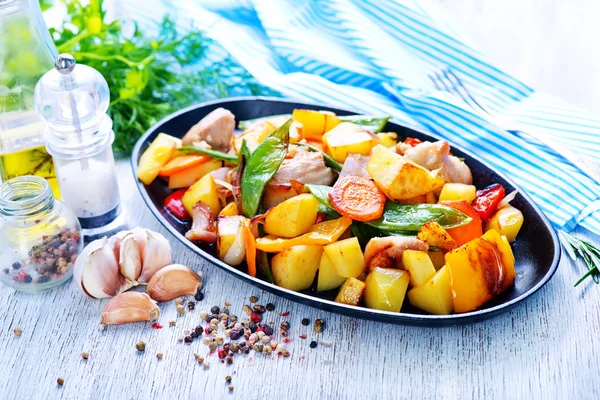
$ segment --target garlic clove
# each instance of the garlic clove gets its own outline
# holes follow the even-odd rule
[[[122,240],[120,244],[119,257],[119,265],[121,274],[135,284],[142,271],[142,261],[139,247],[134,233],[128,233]]]
[[[92,242],[86,246],[77,259],[74,268],[74,272],[75,280],[83,292],[93,298],[103,298],[113,296],[128,288],[126,283],[120,273],[117,260],[112,247],[108,243],[107,237]]]
[[[186,266],[178,264],[174,264],[165,267],[156,272],[148,284],[146,290],[152,299],[161,302],[169,301],[180,296],[195,294],[201,286],[201,279],[196,273]]]
[[[134,292],[120,293],[110,301],[105,308],[102,314],[100,323],[105,325],[112,324],[120,324],[133,322],[154,321],[160,316],[160,310],[155,301],[150,298],[146,293]]]
[[[141,285],[149,282],[156,272],[172,263],[172,256],[170,243],[163,235],[149,230],[145,230],[146,234],[147,242],[142,253],[142,272],[137,280]]]

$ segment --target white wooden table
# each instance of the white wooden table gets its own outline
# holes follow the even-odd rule
[[[205,300],[183,317],[178,317],[173,302],[161,305],[161,330],[150,329],[150,324],[133,324],[103,329],[98,325],[100,313],[108,301],[86,299],[72,283],[43,294],[26,295],[0,285],[0,399],[156,399],[237,398],[265,399],[370,398],[552,399],[597,399],[600,395],[600,287],[592,283],[572,288],[584,268],[563,258],[554,279],[534,296],[512,311],[488,321],[468,326],[433,329],[398,326],[343,317],[284,300],[259,290],[204,262],[167,233],[147,210],[135,188],[129,164],[122,161],[118,166],[123,200],[133,224],[160,231],[171,239],[176,260],[205,272]],[[200,311],[228,301],[232,312],[239,316],[250,295],[259,296],[261,304],[274,303],[278,312],[289,311],[291,357],[237,356],[231,366],[219,363],[216,357],[208,357],[209,369],[197,365],[192,353],[206,354],[207,348],[198,341],[188,346],[177,342],[183,331],[197,325]],[[475,32],[495,23],[498,13],[508,13],[518,0],[504,2],[465,0],[440,0]],[[529,10],[530,24],[542,23],[551,13],[559,21],[567,1],[554,1],[539,13]],[[532,76],[541,71],[559,71],[563,64],[559,61],[543,65],[531,62],[520,67]],[[300,325],[303,317],[324,319],[328,327],[318,335]],[[508,49],[505,38],[487,36],[483,47]],[[591,91],[583,106],[597,110],[600,97]],[[600,81],[591,72],[581,79],[592,87],[599,87]],[[523,39],[514,43],[521,48],[537,49],[537,42]],[[140,354],[134,346],[140,339],[146,343],[146,351]],[[226,375],[232,376],[233,393],[227,390]],[[14,337],[13,329],[19,327],[24,331],[21,337]],[[574,31],[562,30],[563,34],[575,40]],[[560,94],[564,86],[545,88]],[[316,349],[308,348],[311,340],[320,341]],[[66,379],[63,387],[56,386],[57,377]],[[168,327],[168,320],[177,320],[177,327]],[[89,351],[89,360],[83,361],[80,354]],[[157,361],[156,352],[164,352],[164,359]],[[298,337],[306,330],[309,336],[305,341]],[[278,326],[282,317],[270,319]],[[585,21],[591,21],[590,16],[582,12]],[[577,98],[578,90],[570,94]],[[600,238],[591,237],[598,244]]]

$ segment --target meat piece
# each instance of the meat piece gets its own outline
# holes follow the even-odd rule
[[[230,111],[223,108],[218,108],[201,119],[198,123],[191,127],[182,140],[182,145],[192,145],[204,141],[213,149],[225,152],[229,151],[231,145],[231,141],[235,127],[235,117]]]
[[[367,243],[364,254],[367,270],[370,271],[376,267],[385,268],[402,268],[402,255],[405,250],[410,249],[423,251],[427,251],[429,247],[426,243],[418,239],[410,237],[392,236],[387,237],[373,238]]]
[[[217,236],[215,233],[215,227],[210,208],[208,205],[201,201],[199,201],[194,206],[192,210],[192,217],[193,219],[191,228],[185,235],[188,240],[195,241],[199,241],[211,243],[216,242]]]
[[[403,143],[399,143],[396,147],[396,152],[402,155],[406,158],[427,169],[432,171],[438,169],[440,170],[439,175],[448,182],[468,184],[472,184],[472,176],[469,167],[462,161],[454,156],[450,155],[450,147],[447,141],[428,142],[426,141],[413,147]]]
[[[368,172],[367,173],[366,167],[370,157],[358,154],[349,154],[344,163],[342,170],[340,174],[340,178],[347,176],[358,176],[370,179],[372,179]]]
[[[326,166],[322,154],[315,152],[311,152],[301,146],[290,145],[288,153],[288,158],[285,159],[277,172],[266,187],[263,202],[266,210],[286,200],[299,194],[290,183],[292,180],[307,184],[331,185],[334,178],[334,174],[332,170]]]

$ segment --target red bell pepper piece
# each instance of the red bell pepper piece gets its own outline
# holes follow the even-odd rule
[[[190,216],[184,206],[183,207],[182,198],[185,193],[188,189],[180,189],[170,194],[170,195],[164,199],[164,204],[165,208],[172,214],[176,217],[181,220],[189,220]]]
[[[494,213],[495,213],[500,202],[505,196],[505,190],[503,186],[499,184],[492,184],[484,189],[476,191],[476,197],[472,204],[472,206],[479,215],[483,221],[489,221]]]
[[[406,144],[412,147],[414,147],[422,143],[422,141],[416,138],[407,137],[404,142]]]

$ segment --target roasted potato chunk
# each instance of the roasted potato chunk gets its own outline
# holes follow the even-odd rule
[[[319,268],[317,286],[317,291],[320,292],[330,290],[337,288],[345,282],[346,278],[338,274],[337,271],[329,259],[325,252],[323,252],[320,263]]]
[[[349,154],[354,154],[369,155],[373,147],[377,144],[378,140],[375,136],[368,132],[363,128],[355,124],[348,122],[343,122],[338,125],[327,133],[323,135],[323,141],[327,147],[328,151],[335,160],[343,164]]]
[[[367,307],[380,310],[398,312],[401,310],[410,279],[408,271],[393,269],[375,268],[370,272],[365,281],[366,287],[364,294],[364,302]]]
[[[343,240],[324,246],[324,251],[340,276],[347,277],[358,277],[365,271],[365,262],[361,247],[356,237]]]
[[[322,253],[322,246],[316,245],[297,245],[289,248],[274,256],[271,262],[271,268],[275,282],[278,286],[297,291],[303,290],[309,288],[313,283],[320,261]]]
[[[410,250],[405,250],[402,255],[402,260],[404,268],[410,273],[410,282],[412,286],[419,286],[430,279],[431,277],[435,275],[436,271],[429,256],[426,251]]]
[[[371,156],[366,168],[368,173],[387,196],[390,199],[396,201],[402,201],[424,195],[441,188],[445,183],[444,179],[438,176],[437,171],[431,172],[381,145],[377,145],[372,149]]]
[[[486,232],[493,228],[502,235],[506,236],[507,240],[511,243],[515,240],[518,233],[523,225],[524,219],[523,215],[521,211],[509,205],[498,210],[489,221],[485,223],[484,228]]]
[[[507,289],[512,285],[516,274],[512,260],[512,252],[509,245],[507,250],[501,236],[495,230],[491,230],[483,236],[474,239],[462,246],[446,254],[446,265],[450,268],[454,308],[455,312],[466,312],[476,309]]]
[[[428,281],[423,284],[408,291],[408,298],[411,305],[428,312],[432,314],[441,315],[447,315],[452,313],[453,309],[453,305],[451,287],[451,275],[448,267],[444,266]]]
[[[458,200],[463,200],[470,204],[476,197],[476,188],[474,185],[470,185],[459,183],[446,183],[442,189],[439,197],[439,201],[449,200],[453,201]]]
[[[436,247],[441,249],[447,252],[457,247],[456,243],[446,230],[435,221],[430,221],[422,226],[417,235],[417,238],[425,242],[431,247]]]
[[[361,300],[366,286],[365,282],[363,282],[355,278],[349,277],[344,283],[340,289],[335,299],[335,302],[351,305],[358,305]]]
[[[266,214],[264,228],[265,232],[269,234],[281,237],[292,238],[308,232],[312,225],[314,225],[317,217],[318,200],[312,194],[302,194],[293,197],[285,201],[270,209]]]

